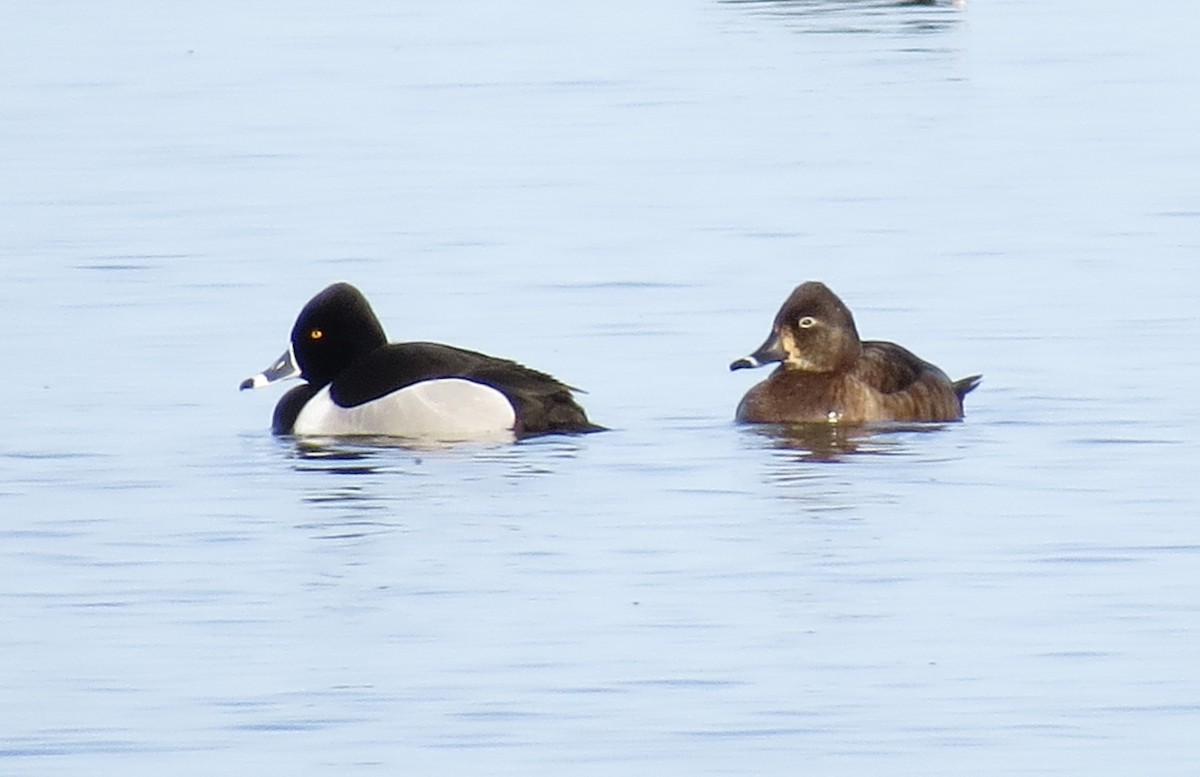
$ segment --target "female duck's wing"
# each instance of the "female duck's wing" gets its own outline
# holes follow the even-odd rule
[[[958,387],[936,366],[921,359],[903,347],[893,343],[881,341],[868,341],[863,343],[863,354],[856,372],[858,379],[881,395],[879,400],[886,408],[891,421],[935,421],[958,420],[963,416],[961,396],[955,391]]]
[[[948,378],[935,366],[921,359],[903,347],[891,342],[881,341],[864,341],[862,354],[855,372],[858,379],[880,393],[887,395],[903,392],[925,377],[931,371],[948,382]]]

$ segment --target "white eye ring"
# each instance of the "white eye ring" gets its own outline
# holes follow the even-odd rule
[[[800,318],[797,322],[799,328],[805,329],[813,327],[818,322],[813,316],[805,316]]]

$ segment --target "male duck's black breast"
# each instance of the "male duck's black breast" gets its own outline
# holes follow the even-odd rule
[[[274,410],[272,422],[272,430],[275,435],[286,435],[292,433],[297,419],[304,405],[318,392],[319,388],[310,384],[304,383],[291,389],[280,399]]]

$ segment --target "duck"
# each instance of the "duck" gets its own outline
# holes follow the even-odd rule
[[[844,302],[822,282],[808,281],[796,287],[784,302],[774,320],[770,335],[756,351],[729,364],[731,371],[776,363],[780,364],[769,377],[751,388],[739,402],[734,416],[738,422],[752,424],[795,424],[818,423],[858,424],[959,421],[964,417],[963,398],[980,384],[981,374],[951,381],[942,370],[891,341],[861,341],[852,314]]]
[[[303,306],[291,331],[289,349],[266,369],[240,383],[241,390],[262,388],[293,377],[305,381],[289,391],[276,403],[271,426],[276,435],[337,437],[350,436],[398,437],[441,442],[509,441],[553,433],[577,434],[600,431],[604,428],[591,422],[572,394],[578,390],[549,375],[516,362],[449,345],[429,342],[390,343],[380,322],[363,293],[350,283],[337,282],[324,289]]]

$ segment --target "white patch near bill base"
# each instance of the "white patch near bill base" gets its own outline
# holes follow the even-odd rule
[[[513,430],[516,420],[515,411],[505,396],[494,388],[460,378],[448,378],[420,382],[356,407],[344,409],[333,402],[328,385],[306,403],[297,417],[293,430],[296,435],[321,436],[393,436],[436,441],[490,441],[513,438]]]
[[[265,373],[258,373],[251,378],[248,382],[251,389],[257,389],[262,388],[270,384],[271,382],[267,377]]]

